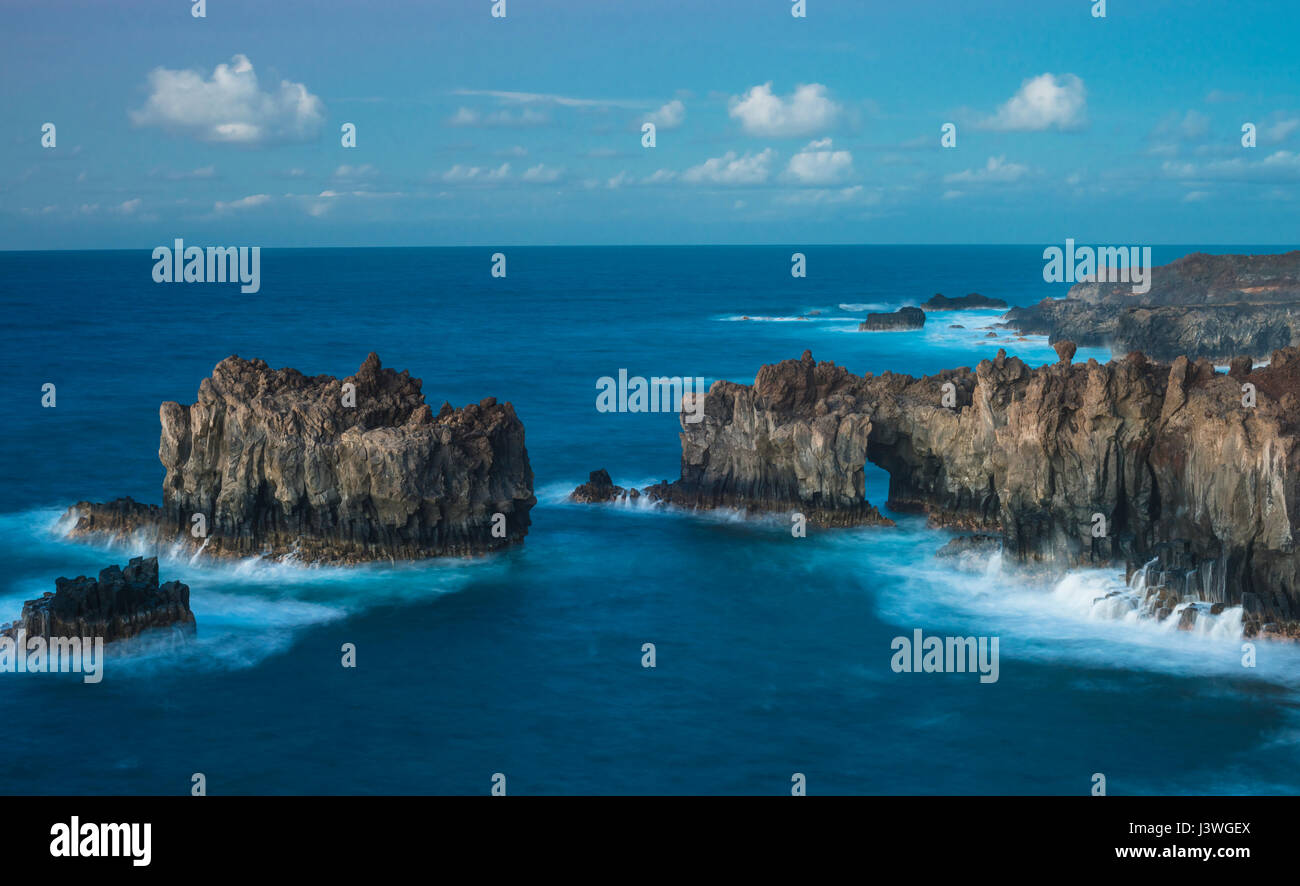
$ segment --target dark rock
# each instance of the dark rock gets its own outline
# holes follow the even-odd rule
[[[1066,365],[1070,364],[1077,350],[1077,347],[1074,342],[1066,341],[1058,341],[1053,346],[1058,356],[1059,362]]]
[[[689,506],[805,511],[826,526],[885,521],[864,499],[863,464],[868,460],[890,472],[889,507],[927,513],[939,524],[1001,534],[1005,561],[1053,571],[1158,559],[1152,583],[1182,581],[1189,569],[1198,571],[1194,592],[1201,599],[1234,605],[1278,623],[1300,622],[1300,558],[1295,556],[1292,518],[1300,513],[1300,415],[1283,407],[1284,396],[1300,393],[1300,349],[1287,349],[1250,374],[1259,394],[1256,408],[1241,408],[1239,385],[1204,362],[1180,358],[1171,365],[1138,359],[1031,367],[1000,350],[994,360],[921,378],[891,373],[861,378],[830,362],[816,363],[810,355],[761,368],[752,386],[717,381],[706,395],[701,423],[681,423],[681,478],[649,489],[655,497]],[[1181,600],[1181,589],[1161,588],[1160,608],[1172,608]],[[1094,514],[1105,517],[1106,535],[1093,537]],[[944,405],[945,390],[955,396],[955,406]]]
[[[73,533],[145,531],[166,544],[180,539],[213,555],[293,557],[325,563],[483,553],[523,540],[535,498],[523,427],[510,404],[489,397],[456,410],[444,403],[435,418],[423,397],[420,379],[384,368],[372,352],[355,375],[340,380],[326,375],[308,377],[293,369],[272,370],[264,361],[227,357],[200,386],[197,402],[188,407],[172,402],[162,404],[160,458],[166,468],[161,509],[122,499],[103,505],[80,504],[69,510]],[[206,523],[206,539],[191,535],[192,517],[198,513]],[[355,405],[345,405],[345,384],[355,393]]]
[[[1008,303],[1001,299],[987,297],[977,293],[972,293],[965,296],[949,298],[941,294],[936,294],[921,305],[925,311],[942,311],[987,308],[1008,308]]]
[[[1187,255],[1170,264],[1151,269],[1151,290],[1143,294],[1132,293],[1132,284],[1087,282],[1075,284],[1065,299],[1047,298],[1035,306],[1011,309],[1004,318],[1008,325],[1025,333],[1047,334],[1052,342],[1066,338],[1085,346],[1110,347],[1116,354],[1140,348],[1155,359],[1170,361],[1179,356],[1223,362],[1242,354],[1262,359],[1272,350],[1300,344],[1300,250],[1277,255]]]
[[[57,578],[55,592],[24,603],[20,619],[0,628],[0,634],[16,639],[18,630],[25,630],[28,637],[100,637],[106,643],[136,636],[147,630],[158,628],[175,628],[186,634],[194,634],[196,623],[189,605],[189,587],[175,580],[159,586],[157,558],[137,558],[131,559],[124,570],[115,565],[101,570],[96,580],[83,576],[73,579]]]
[[[603,503],[616,501],[624,499],[636,499],[640,497],[639,491],[635,489],[627,489],[614,485],[607,471],[603,469],[599,469],[590,473],[588,482],[577,487],[570,496],[571,500],[581,503]]]
[[[905,307],[891,313],[868,313],[865,320],[861,322],[858,329],[862,331],[909,330],[923,328],[925,321],[925,312],[918,308],[912,307]]]

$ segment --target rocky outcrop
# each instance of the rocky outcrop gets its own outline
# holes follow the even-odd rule
[[[166,544],[181,540],[212,555],[290,557],[334,563],[483,553],[521,540],[528,530],[534,480],[524,443],[524,429],[511,406],[489,398],[456,410],[445,402],[436,415],[424,401],[419,379],[384,368],[372,352],[355,375],[340,379],[325,375],[308,377],[293,369],[272,370],[264,361],[228,357],[201,383],[195,404],[163,403],[159,456],[166,470],[161,508],[121,499],[104,505],[78,504],[68,512],[72,533],[144,533]]]
[[[801,359],[763,367],[752,386],[717,381],[705,396],[703,422],[682,424],[681,479],[644,491],[686,506],[802,510],[823,526],[885,521],[864,499],[863,464],[869,460],[890,472],[889,507],[927,512],[932,523],[1000,536],[1004,561],[1058,572],[1074,566],[1158,562],[1152,567],[1180,597],[1245,607],[1248,630],[1300,620],[1300,560],[1294,553],[1293,522],[1300,506],[1300,349],[1272,353],[1270,367],[1249,371],[1255,405],[1247,405],[1242,379],[1216,373],[1211,363],[1180,358],[1169,364],[1152,363],[1139,353],[1108,363],[1071,364],[1064,347],[1060,362],[1033,369],[1002,351],[973,370],[962,368],[922,378],[893,374],[857,376],[805,353]]]
[[[942,294],[936,294],[920,306],[926,311],[940,311],[982,309],[1004,309],[1009,306],[1005,300],[984,296],[978,293],[971,293],[964,296],[952,298],[947,297]]]
[[[606,470],[600,469],[590,473],[588,482],[579,486],[570,495],[570,499],[579,503],[608,503],[627,499],[636,501],[640,496],[640,492],[634,488],[626,489],[620,486],[614,485],[610,476]]]
[[[74,579],[57,578],[55,591],[24,603],[20,619],[0,628],[0,635],[16,639],[19,631],[24,631],[28,637],[100,637],[105,643],[134,637],[148,630],[164,628],[177,630],[184,634],[193,634],[197,626],[189,605],[189,587],[175,580],[159,586],[157,558],[136,558],[130,560],[125,570],[115,565],[101,570],[97,579],[82,576]]]
[[[925,312],[918,308],[912,307],[905,307],[891,313],[868,313],[865,320],[859,324],[859,331],[909,330],[923,328],[925,321]]]
[[[1005,324],[1026,333],[1047,334],[1050,341],[1069,339],[1085,346],[1108,347],[1120,355],[1137,349],[1156,359],[1170,361],[1180,356],[1221,362],[1240,354],[1262,359],[1274,350],[1300,343],[1300,250],[1278,255],[1209,255],[1197,253],[1151,270],[1151,289],[1145,294],[1135,294],[1130,283],[1085,282],[1074,285],[1065,299],[1046,298],[1036,306],[1011,309],[1004,317]]]

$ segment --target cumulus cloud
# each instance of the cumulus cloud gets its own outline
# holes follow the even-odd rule
[[[840,113],[840,106],[828,97],[826,87],[820,84],[799,85],[793,94],[783,99],[772,92],[772,83],[768,82],[751,88],[743,97],[733,96],[730,102],[729,115],[740,121],[745,131],[755,135],[779,137],[814,134],[832,124]]]
[[[275,89],[261,90],[253,65],[246,56],[237,53],[229,64],[219,64],[206,79],[200,71],[156,68],[148,76],[150,94],[142,108],[129,114],[135,125],[157,127],[208,142],[244,144],[256,144],[273,141],[306,141],[316,136],[324,119],[323,104],[304,84],[282,80]]]
[[[830,137],[809,143],[803,150],[791,157],[786,170],[789,178],[802,184],[827,184],[836,182],[852,171],[852,154],[845,150],[833,150]]]
[[[965,183],[972,184],[995,183],[1009,183],[1017,181],[1029,172],[1028,166],[1015,163],[1007,163],[1005,155],[988,158],[984,167],[946,175],[943,180],[948,183]]]
[[[734,151],[729,151],[721,157],[708,159],[704,163],[686,170],[681,177],[685,182],[727,185],[760,184],[767,181],[770,175],[770,169],[775,153],[770,147],[757,154],[748,153],[741,157]]]
[[[1059,77],[1049,72],[1024,81],[1017,93],[981,124],[986,128],[1007,131],[1040,131],[1052,128],[1063,130],[1080,128],[1085,123],[1086,93],[1083,81],[1075,74],[1065,74]]]
[[[680,100],[674,99],[661,107],[656,111],[646,116],[645,122],[653,123],[659,129],[673,129],[678,127],[683,123],[685,114],[685,104]]]

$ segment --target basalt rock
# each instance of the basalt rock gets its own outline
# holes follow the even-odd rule
[[[891,313],[868,313],[865,320],[859,324],[858,331],[909,330],[923,328],[926,319],[925,312],[918,308],[912,307],[905,307]]]
[[[1008,304],[1005,300],[987,297],[977,293],[972,293],[965,296],[950,298],[940,294],[936,294],[920,306],[926,311],[941,311],[998,308],[1007,308]]]
[[[214,555],[286,557],[335,563],[477,554],[523,540],[535,498],[523,427],[511,405],[488,398],[455,410],[445,402],[436,416],[424,400],[419,379],[384,368],[372,352],[355,375],[340,379],[325,375],[308,377],[293,369],[272,370],[264,361],[228,357],[201,383],[195,404],[162,403],[159,457],[166,469],[161,508],[122,499],[102,505],[82,503],[69,510],[71,533],[130,533],[168,545],[180,541]]]
[[[1223,362],[1239,354],[1262,358],[1274,350],[1300,343],[1300,250],[1278,255],[1189,255],[1167,265],[1151,269],[1151,289],[1145,293],[1133,293],[1131,283],[1082,282],[1073,286],[1065,299],[1048,298],[1034,306],[1011,309],[1004,317],[1005,324],[1022,332],[1049,335],[1049,341],[1070,340],[1085,346],[1110,347],[1116,354],[1139,349],[1156,359],[1170,361],[1179,356]]]
[[[889,507],[927,512],[934,523],[1000,535],[1005,561],[1060,572],[1071,567],[1157,562],[1162,584],[1179,598],[1243,605],[1258,625],[1300,622],[1300,560],[1294,553],[1293,520],[1300,511],[1300,349],[1275,351],[1269,366],[1251,371],[1257,405],[1245,407],[1240,384],[1205,361],[1150,362],[1140,351],[1108,364],[1058,362],[1033,369],[1002,351],[973,370],[962,368],[918,379],[906,375],[856,376],[830,362],[816,363],[810,355],[761,368],[752,386],[716,381],[705,397],[703,422],[682,424],[681,479],[645,491],[665,500],[688,506],[802,511],[824,526],[886,521],[864,499],[863,465],[868,460],[890,472]]]
[[[581,503],[605,503],[629,499],[634,500],[640,498],[640,493],[636,488],[627,489],[613,484],[610,476],[606,470],[600,469],[590,473],[588,482],[577,487],[570,496],[571,500]]]
[[[97,580],[83,576],[73,579],[57,578],[55,591],[24,603],[20,619],[0,628],[0,634],[15,639],[21,629],[29,637],[101,637],[106,643],[136,636],[147,630],[166,628],[178,630],[183,634],[193,634],[197,626],[189,605],[190,588],[175,580],[159,586],[157,558],[137,558],[130,560],[125,570],[114,565],[100,571]]]

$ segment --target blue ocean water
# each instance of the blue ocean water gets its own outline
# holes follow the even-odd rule
[[[64,577],[91,573],[134,552],[65,541],[52,528],[69,503],[123,496],[159,501],[158,403],[193,401],[199,381],[232,352],[311,373],[351,374],[370,351],[421,379],[433,408],[494,396],[512,402],[524,423],[540,501],[525,545],[491,558],[343,568],[163,559],[162,576],[190,584],[199,638],[184,652],[134,644],[114,654],[97,686],[72,675],[0,675],[6,753],[0,756],[0,793],[185,793],[201,771],[212,794],[488,793],[494,772],[506,774],[510,793],[788,793],[793,772],[804,773],[810,793],[1086,793],[1100,771],[1111,793],[1296,793],[1300,650],[1261,643],[1256,668],[1241,667],[1241,642],[1228,631],[1192,635],[1093,615],[1089,601],[1123,577],[1109,572],[1074,575],[1057,586],[1034,586],[996,571],[956,572],[931,556],[949,536],[902,515],[897,528],[816,532],[795,540],[781,521],[567,504],[564,495],[602,466],[623,486],[676,478],[680,452],[675,415],[597,413],[595,379],[607,375],[679,375],[749,382],[762,364],[811,352],[857,371],[931,372],[992,357],[1000,346],[1034,364],[1056,359],[1042,337],[986,336],[999,311],[933,314],[920,332],[857,333],[863,313],[974,291],[1024,305],[1065,290],[1042,282],[1042,247],[806,247],[808,278],[790,277],[790,248],[507,248],[508,277],[489,276],[491,249],[262,250],[262,291],[244,296],[236,286],[153,283],[149,251],[0,253],[0,305],[6,319],[0,447],[0,622]],[[932,634],[1000,637],[1000,680],[986,685],[973,674],[894,674],[890,640],[918,628]],[[868,499],[884,505],[887,475],[870,464]],[[356,644],[358,668],[340,667],[341,644]],[[57,385],[57,407],[41,408],[41,386]],[[657,667],[642,668],[642,644],[656,644]],[[1157,247],[1158,264],[1195,248]]]

